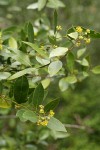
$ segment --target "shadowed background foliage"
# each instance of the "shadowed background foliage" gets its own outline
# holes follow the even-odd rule
[[[44,128],[38,128],[31,124],[30,123],[26,124],[20,122],[16,119],[12,117],[5,120],[4,115],[9,115],[13,114],[13,110],[8,110],[0,109],[0,149],[3,150],[25,150],[23,149],[30,150],[60,150],[92,150],[90,149],[99,150],[100,148],[100,75],[92,75],[86,79],[82,82],[78,83],[73,89],[69,89],[64,92],[60,92],[58,85],[57,79],[50,85],[49,90],[48,99],[52,99],[57,97],[61,97],[61,100],[59,106],[56,111],[56,115],[61,121],[67,125],[69,124],[73,125],[76,124],[84,128],[78,128],[71,126],[67,128],[69,135],[65,138],[59,138],[53,133]],[[75,25],[81,25],[88,28],[98,31],[100,31],[99,24],[100,17],[99,13],[100,5],[100,1],[98,0],[93,1],[89,0],[73,0],[75,1],[67,0],[62,0],[66,6],[65,8],[60,8],[58,11],[58,22],[63,28],[67,30],[70,26]],[[39,18],[44,18],[47,25],[52,25],[53,9],[45,8],[42,13],[35,10],[30,10],[26,9],[28,5],[37,1],[35,0],[0,0],[0,28],[5,28],[10,26],[14,26],[18,25],[23,26],[24,23],[29,21],[33,22]],[[91,44],[88,48],[93,66],[100,64],[100,50],[99,52],[100,47],[99,40],[93,40]],[[47,20],[46,15],[48,18]]]

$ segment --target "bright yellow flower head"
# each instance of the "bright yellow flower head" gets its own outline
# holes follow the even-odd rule
[[[82,33],[83,29],[79,26],[78,27],[77,25],[76,30],[78,33]]]
[[[48,122],[48,120],[45,120],[40,123],[42,126],[47,126]]]
[[[44,114],[44,109],[41,108],[39,112],[39,113]]]
[[[49,115],[51,117],[55,116],[53,115],[55,114],[53,110],[50,110]]]

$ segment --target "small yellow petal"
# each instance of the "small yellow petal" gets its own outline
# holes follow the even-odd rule
[[[79,26],[78,27],[77,25],[76,30],[78,33],[82,33],[83,29]]]

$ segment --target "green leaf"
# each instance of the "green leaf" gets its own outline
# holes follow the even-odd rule
[[[77,57],[79,58],[85,53],[86,49],[87,48],[84,48],[77,51]]]
[[[37,9],[38,7],[38,3],[34,3],[30,4],[27,8],[28,9]]]
[[[17,43],[17,42],[12,36],[9,40],[9,47],[16,49],[18,48]]]
[[[73,73],[74,67],[74,57],[73,53],[70,52],[70,54],[69,52],[66,58],[67,60],[67,66],[70,72]]]
[[[12,58],[13,59],[20,62],[22,64],[27,66],[31,66],[31,63],[28,55],[25,53],[21,51],[16,49],[8,48],[8,50],[13,51],[14,55]]]
[[[89,61],[88,63],[87,59],[83,58],[82,60],[76,60],[76,62],[77,62],[83,66],[84,66],[88,67],[89,65]]]
[[[45,7],[47,0],[38,0],[38,10],[40,11]]]
[[[56,33],[57,21],[57,17],[58,17],[57,15],[57,11],[55,9],[54,14],[54,34]]]
[[[1,98],[0,96],[0,108],[10,108],[11,106],[11,102]]]
[[[36,123],[38,119],[37,115],[32,111],[30,110],[25,110],[25,112],[23,114],[23,118],[28,120],[34,123]]]
[[[36,59],[40,64],[45,65],[49,64],[50,62],[50,60],[44,59],[43,59],[40,57],[36,56]]]
[[[25,76],[21,76],[23,77],[19,77],[15,82],[14,87],[14,98],[16,102],[20,104],[21,103],[25,103],[27,101],[27,97],[29,88],[29,84],[27,78]]]
[[[94,74],[100,74],[100,65],[96,66],[91,70]]]
[[[44,89],[46,89],[49,85],[51,81],[48,77],[47,79],[42,80],[41,82]]]
[[[48,67],[48,71],[51,77],[52,76],[53,76],[59,72],[59,71],[62,67],[62,62],[58,60],[59,61],[55,61],[51,63]]]
[[[49,74],[52,76],[53,76],[59,72],[59,71],[62,67],[62,62],[58,60],[53,62],[49,65],[48,70]]]
[[[42,50],[38,47],[38,45],[30,43],[31,42],[24,42],[23,40],[23,43],[27,44],[29,46],[33,49],[39,54],[44,57],[47,57],[48,58],[47,54]]]
[[[27,66],[31,66],[31,63],[29,58],[28,55],[23,52],[18,50],[17,53],[17,54],[12,58],[18,61],[22,64]]]
[[[8,72],[0,72],[0,80],[4,80],[8,78],[8,77],[12,75]]]
[[[19,117],[20,120],[24,122],[27,121],[27,118],[24,118],[23,115],[26,110],[25,109],[21,109],[17,111],[16,116]]]
[[[44,90],[42,84],[40,83],[35,89],[33,93],[30,95],[29,99],[29,103],[33,104],[36,108],[42,103],[44,96]]]
[[[71,75],[65,78],[65,82],[70,83],[68,84],[73,84],[77,82],[77,79],[75,75]]]
[[[65,7],[64,3],[59,0],[49,0],[47,4],[47,7],[51,8],[55,8],[56,9],[60,7]]]
[[[50,52],[50,57],[49,55],[50,58],[54,57],[61,56],[65,55],[68,50],[68,48],[63,47],[59,47],[54,49]]]
[[[65,138],[69,136],[69,134],[65,132],[57,131],[53,131],[52,129],[51,134],[55,140]]]
[[[32,43],[34,43],[34,33],[33,26],[29,21],[28,26],[28,41]]]
[[[8,78],[8,80],[12,80],[22,76],[26,74],[30,74],[34,73],[37,69],[35,68],[29,68],[25,69],[14,74]]]
[[[53,36],[48,36],[49,41],[52,45],[56,45],[56,38]]]
[[[51,110],[54,110],[57,106],[59,103],[59,99],[55,99],[57,100],[54,100],[48,103],[44,108],[45,111],[48,112]]]
[[[57,119],[53,117],[52,116],[47,126],[49,128],[52,130],[57,131],[67,132],[65,126]]]
[[[62,78],[59,82],[59,87],[62,92],[68,89],[69,85],[66,81],[66,78]]]
[[[68,36],[76,40],[78,37],[78,33],[77,32],[73,32],[69,34],[68,35]]]

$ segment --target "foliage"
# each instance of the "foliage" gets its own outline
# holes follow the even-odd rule
[[[100,74],[100,66],[98,65],[93,68],[89,57],[88,44],[94,39],[100,39],[100,33],[80,26],[73,26],[67,30],[62,27],[58,24],[58,17],[57,10],[54,10],[53,25],[52,27],[45,23],[45,19],[43,18],[37,20],[33,23],[29,22],[24,25],[23,27],[19,26],[1,29],[0,42],[0,104],[0,108],[8,108],[8,112],[16,108],[16,116],[20,118],[21,121],[33,124],[37,124],[38,126],[37,132],[45,132],[46,137],[42,137],[43,139],[42,141],[40,137],[40,143],[43,142],[46,144],[45,141],[51,133],[55,139],[60,137],[61,138],[69,136],[67,135],[65,127],[60,121],[53,117],[55,107],[59,104],[59,99],[52,99],[48,104],[47,101],[48,97],[47,92],[49,88],[55,81],[59,82],[59,87],[62,92],[69,90],[73,88],[82,81],[93,74]],[[58,0],[55,2],[51,0],[45,1],[47,0],[40,1],[40,0],[36,3],[30,5],[26,8],[31,9],[38,9],[39,12],[42,12],[46,7],[57,9],[60,7],[66,7],[62,2]],[[45,128],[41,127],[41,125],[49,128],[54,131],[49,131]],[[37,149],[33,144],[32,148]],[[89,124],[87,120],[86,125]],[[16,143],[13,147],[15,148]]]

